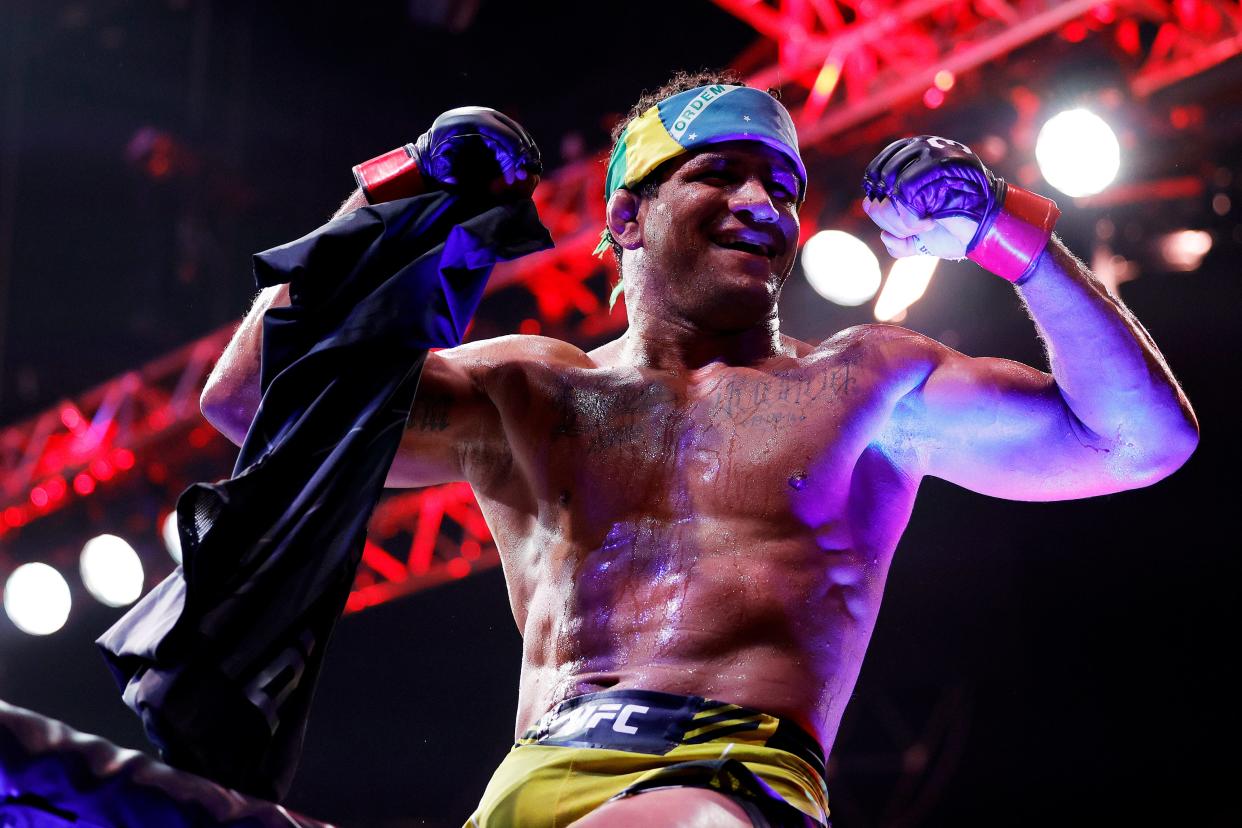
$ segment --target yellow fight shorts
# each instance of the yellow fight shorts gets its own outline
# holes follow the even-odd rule
[[[827,826],[829,816],[823,751],[816,741],[795,723],[733,704],[697,697],[642,690],[611,690],[575,697],[556,706],[518,740],[491,778],[478,807],[463,828],[563,828],[609,801],[665,786],[715,789],[737,800],[756,826]]]

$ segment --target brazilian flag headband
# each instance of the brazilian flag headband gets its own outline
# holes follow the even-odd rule
[[[799,203],[805,195],[807,174],[799,152],[796,130],[788,111],[768,93],[746,86],[711,84],[676,94],[653,106],[634,119],[624,130],[612,152],[606,176],[605,201],[620,187],[632,188],[667,160],[703,146],[729,141],[750,140],[761,142],[785,155],[794,167],[799,181]],[[613,238],[605,227],[594,255],[600,255],[610,247]],[[613,302],[620,291],[620,284],[613,296]]]

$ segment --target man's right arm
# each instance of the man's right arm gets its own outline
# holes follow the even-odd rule
[[[235,332],[208,378],[200,399],[200,407],[207,421],[239,447],[242,443],[261,399],[260,374],[263,317],[268,308],[289,305],[288,284],[282,284],[263,289]],[[361,189],[356,189],[333,215],[333,220],[368,203]]]
[[[537,185],[542,168],[539,151],[529,133],[501,112],[483,107],[464,107],[444,112],[416,142],[353,167],[359,186],[334,215],[334,219],[368,204],[403,198],[436,189],[485,190],[498,199],[529,197]],[[389,473],[388,486],[422,486],[464,479],[465,451],[480,442],[494,442],[501,433],[498,413],[482,388],[493,350],[486,342],[427,354],[417,394],[397,456]],[[234,443],[241,445],[260,404],[261,349],[264,313],[270,308],[289,304],[288,285],[277,285],[261,292],[229,343],[207,381],[199,403],[207,420]]]
[[[479,379],[486,366],[485,350],[481,343],[428,354],[403,441],[385,484],[390,487],[427,486],[464,479],[463,457],[465,448],[498,433],[493,427],[499,418]],[[283,284],[263,289],[242,321],[207,380],[199,402],[206,420],[237,446],[242,444],[261,401],[260,377],[263,317],[267,309],[289,304],[288,286]],[[348,197],[333,219],[368,203],[360,190]]]

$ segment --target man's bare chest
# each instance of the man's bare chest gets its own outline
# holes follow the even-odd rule
[[[494,395],[513,455],[524,482],[538,497],[568,505],[570,501],[588,499],[593,513],[616,515],[634,511],[670,518],[711,515],[779,520],[799,497],[830,497],[843,491],[857,458],[874,436],[886,412],[881,389],[869,370],[855,359],[782,364],[769,370],[721,367],[685,374],[634,369],[581,369],[528,365],[508,376]]]

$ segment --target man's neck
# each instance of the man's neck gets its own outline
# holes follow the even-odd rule
[[[753,365],[787,352],[779,330],[779,321],[774,313],[770,318],[758,320],[753,325],[734,331],[710,330],[691,321],[668,314],[659,314],[637,309],[630,317],[629,328],[621,339],[621,360],[627,364],[661,370],[695,370],[711,363],[739,366]]]

